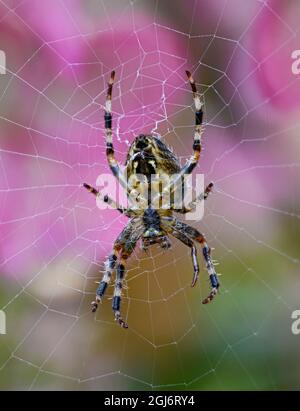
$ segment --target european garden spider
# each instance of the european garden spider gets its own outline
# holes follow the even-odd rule
[[[117,205],[111,198],[85,183],[84,187],[110,205],[115,207],[120,212],[130,218],[128,223],[115,241],[112,252],[105,263],[105,272],[96,292],[96,298],[92,305],[92,312],[96,311],[99,303],[104,295],[111,278],[113,270],[116,266],[116,276],[112,306],[116,321],[124,328],[129,328],[120,313],[122,286],[125,274],[125,265],[126,261],[132,253],[140,238],[144,249],[157,242],[162,248],[169,248],[171,244],[168,236],[172,235],[192,249],[191,253],[194,272],[192,282],[192,288],[196,284],[199,272],[195,242],[200,244],[208,273],[211,287],[208,297],[203,300],[203,304],[209,303],[217,293],[219,286],[218,278],[211,257],[210,250],[203,235],[196,229],[180,221],[173,215],[174,211],[184,214],[192,210],[197,202],[206,199],[213,187],[213,183],[209,184],[202,195],[198,197],[186,207],[179,209],[171,202],[169,208],[152,208],[152,201],[147,200],[143,207],[131,207],[125,208]],[[115,157],[112,139],[112,122],[111,103],[115,72],[113,71],[109,79],[105,108],[106,155],[111,171],[125,190],[128,197],[130,191],[137,188],[141,182],[135,181],[131,186],[127,177],[133,177],[138,174],[143,174],[148,182],[152,175],[176,175],[176,182],[180,182],[183,176],[192,172],[199,160],[201,149],[202,121],[203,117],[202,102],[194,80],[190,72],[186,71],[192,89],[195,108],[195,127],[193,147],[194,153],[184,166],[180,167],[179,161],[161,139],[152,135],[140,135],[135,138],[129,149],[124,172],[122,172]],[[139,193],[139,202],[143,204],[143,195]],[[170,185],[163,189],[171,191],[174,185]]]

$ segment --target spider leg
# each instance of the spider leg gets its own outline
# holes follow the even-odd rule
[[[202,147],[201,144],[201,136],[203,131],[202,128],[203,117],[202,102],[199,94],[197,90],[195,82],[190,72],[186,71],[187,76],[192,89],[195,108],[195,126],[194,137],[193,148],[194,152],[192,156],[181,170],[180,174],[190,174],[193,170],[197,164],[198,160],[199,160]]]
[[[112,137],[112,93],[115,76],[115,71],[112,71],[109,79],[107,92],[105,106],[105,112],[104,117],[105,125],[106,147],[106,154],[109,166],[112,172],[122,186],[127,192],[127,183],[126,179],[123,174],[115,157],[113,144]]]
[[[207,187],[206,187],[203,195],[203,199],[205,200],[207,199],[209,195],[212,191],[214,185],[213,182],[210,182]],[[198,198],[200,199],[200,195]],[[197,202],[197,199],[196,200]]]
[[[158,195],[158,198],[166,194],[171,190],[173,191],[175,187],[178,187],[178,184],[182,182],[183,176],[187,174],[191,174],[198,162],[202,148],[201,143],[201,136],[203,131],[202,127],[203,117],[202,102],[199,94],[197,90],[195,82],[190,72],[186,71],[187,76],[192,89],[195,108],[195,125],[193,145],[193,154],[187,162],[176,175],[169,184],[167,184],[162,193]],[[152,203],[156,204],[157,198],[156,197]]]
[[[175,230],[171,231],[171,234],[179,240],[186,245],[191,248],[191,255],[193,264],[194,272],[192,280],[191,287],[195,286],[198,279],[199,273],[199,266],[197,258],[197,250],[192,240],[182,232],[181,232]]]
[[[218,279],[212,260],[211,255],[211,250],[207,244],[206,240],[203,234],[196,229],[184,223],[178,221],[179,229],[183,230],[189,237],[196,241],[201,245],[202,249],[202,253],[206,264],[206,268],[208,273],[211,287],[211,291],[207,297],[201,302],[204,304],[206,304],[213,300],[214,296],[216,295],[220,285]]]
[[[201,141],[203,117],[202,102],[199,94],[197,90],[195,82],[190,72],[186,71],[187,76],[192,89],[195,108],[195,125],[193,145],[193,154],[187,162],[181,169],[179,173],[177,174],[176,179],[173,183],[175,183],[181,179],[185,174],[189,174],[193,171],[197,164],[200,157],[201,149],[202,151]]]
[[[112,125],[112,94],[113,86],[115,78],[115,71],[112,71],[110,77],[108,84],[105,106],[105,110],[104,119],[105,125],[106,147],[106,155],[110,169],[120,184],[126,191],[128,200],[132,203],[132,198],[128,194],[129,190],[127,177],[126,173],[124,174],[120,168],[119,164],[115,157],[114,146],[113,148]],[[140,201],[144,200],[142,195]]]
[[[113,251],[111,255],[108,258],[105,264],[105,271],[101,281],[96,292],[96,299],[92,303],[92,312],[96,311],[99,303],[104,295],[111,279],[112,273],[116,266],[116,279],[113,300],[113,309],[115,312],[115,317],[116,319],[122,327],[127,328],[126,324],[122,319],[120,311],[122,284],[125,271],[124,262],[132,253],[138,240],[142,234],[144,228],[142,222],[141,218],[137,217],[138,218],[133,218],[129,221],[120,234],[114,244]],[[117,264],[118,255],[121,261]]]
[[[190,202],[187,206],[188,207],[184,207],[181,209],[175,209],[174,211],[178,212],[182,214],[185,214],[194,210],[197,204],[207,199],[212,190],[214,184],[211,182],[206,187],[203,193],[196,197],[196,199]]]
[[[206,266],[209,276],[211,287],[211,291],[207,297],[201,302],[204,304],[206,304],[212,301],[214,297],[217,293],[220,286],[218,279],[211,257],[211,250],[208,246],[204,237],[199,241],[202,246],[202,250],[204,258],[206,262]]]
[[[206,242],[204,235],[194,228],[178,220],[174,217],[172,218],[168,218],[162,217],[163,225],[164,229],[167,230],[173,234],[172,231],[173,230],[179,233],[182,233],[192,240],[196,241],[201,245],[203,257],[205,261],[206,267],[209,277],[211,288],[209,295],[201,302],[204,304],[206,304],[213,300],[214,297],[217,293],[220,285],[218,279],[212,260],[211,255],[211,251],[209,247]]]
[[[98,305],[101,301],[101,299],[104,295],[108,285],[111,279],[112,272],[115,267],[117,259],[117,250],[115,249],[114,248],[113,252],[108,258],[105,263],[105,271],[101,281],[97,289],[96,294],[96,300],[91,303],[92,311],[92,312],[96,312]]]
[[[96,196],[106,203],[107,203],[113,208],[117,210],[121,213],[126,215],[130,214],[129,210],[121,206],[117,205],[117,203],[108,196],[106,195],[103,196],[101,192],[93,187],[86,183],[83,183],[83,187],[85,187],[88,191]]]
[[[121,305],[121,300],[123,284],[123,281],[125,277],[125,267],[126,261],[130,256],[134,250],[138,240],[142,234],[143,229],[141,230],[136,230],[132,231],[129,239],[123,245],[121,251],[121,256],[116,271],[116,277],[113,298],[112,308],[115,314],[115,319],[119,324],[122,328],[128,328],[127,323],[123,320],[120,309]]]
[[[121,260],[117,267],[117,272],[115,286],[114,291],[112,308],[115,314],[115,320],[124,328],[128,328],[127,324],[123,319],[120,312],[121,298],[123,282],[124,277],[125,273],[125,259],[121,257]]]

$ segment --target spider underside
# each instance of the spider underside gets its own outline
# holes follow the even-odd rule
[[[122,172],[115,157],[112,139],[112,115],[111,108],[112,92],[115,76],[114,70],[109,80],[104,113],[107,158],[111,171],[129,196],[129,193],[134,193],[140,207],[131,207],[125,208],[118,205],[109,196],[102,196],[101,192],[85,183],[84,187],[130,219],[114,243],[112,252],[105,263],[105,271],[96,293],[96,299],[92,303],[92,311],[95,312],[101,300],[105,293],[112,276],[113,271],[116,270],[116,276],[112,304],[116,321],[124,328],[129,328],[120,313],[122,288],[125,275],[125,263],[132,253],[138,241],[142,240],[142,247],[145,251],[150,245],[157,244],[166,249],[172,245],[168,236],[173,236],[190,248],[194,271],[191,286],[195,287],[199,273],[199,267],[195,243],[200,243],[209,278],[211,289],[210,294],[202,301],[204,305],[210,302],[217,293],[219,286],[218,278],[211,257],[211,252],[202,233],[179,220],[172,214],[175,212],[184,214],[194,210],[195,204],[206,199],[213,188],[213,182],[208,185],[203,194],[199,196],[186,207],[178,209],[172,201],[172,195],[169,208],[153,208],[153,197],[149,196],[147,200],[143,195],[142,186],[135,176],[144,175],[148,183],[151,175],[168,176],[176,174],[176,182],[180,182],[183,176],[191,173],[196,166],[200,157],[203,113],[202,107],[203,105],[194,80],[190,72],[186,71],[192,89],[195,108],[195,126],[193,146],[193,154],[184,166],[180,167],[179,162],[173,153],[162,140],[155,136],[142,134],[135,138],[128,151],[124,172]],[[170,185],[163,189],[172,193],[175,187]],[[162,193],[158,193],[154,200],[159,200]]]

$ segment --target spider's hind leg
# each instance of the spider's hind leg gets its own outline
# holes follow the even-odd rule
[[[115,267],[117,259],[117,256],[115,250],[108,258],[105,263],[105,271],[101,281],[97,289],[96,294],[96,299],[91,304],[92,308],[92,312],[96,312],[97,309],[102,297],[103,297],[106,291],[108,285],[111,279],[112,272]]]
[[[202,250],[204,258],[206,262],[207,272],[208,270],[211,287],[211,291],[209,295],[201,302],[204,304],[206,304],[210,302],[214,297],[217,293],[218,289],[220,285],[218,279],[211,257],[211,250],[206,243],[204,237],[203,238],[200,243],[202,246]]]
[[[171,232],[171,234],[182,242],[189,247],[190,247],[191,251],[191,255],[192,259],[194,272],[192,281],[191,286],[193,287],[195,286],[198,279],[199,273],[199,266],[197,258],[197,250],[192,240],[182,232],[179,232],[175,230]]]
[[[122,248],[120,260],[117,266],[116,273],[115,287],[114,290],[112,308],[114,312],[115,316],[115,320],[124,328],[128,328],[127,323],[123,320],[120,309],[121,307],[121,299],[123,286],[123,282],[125,277],[125,267],[126,261],[132,253],[136,245],[136,243],[140,235],[132,232],[132,237],[127,241],[125,243]]]
[[[198,242],[202,248],[202,252],[206,265],[207,272],[208,272],[211,289],[209,295],[201,303],[206,304],[213,300],[213,299],[217,293],[220,286],[217,274],[215,270],[211,256],[211,251],[209,247],[206,242],[206,240],[202,233],[201,233],[196,229],[178,220],[175,220],[174,228],[178,233],[182,233],[192,240]]]
[[[117,267],[117,271],[115,287],[114,291],[112,308],[115,314],[115,320],[124,328],[128,328],[127,324],[123,319],[121,315],[120,309],[121,303],[121,298],[123,283],[123,281],[125,273],[125,263],[124,259],[121,259],[121,260]]]
[[[112,273],[116,266],[116,277],[114,290],[112,307],[115,314],[115,318],[123,328],[129,328],[123,319],[122,319],[120,311],[121,303],[121,297],[124,277],[125,275],[125,262],[130,256],[143,232],[143,225],[140,218],[134,218],[129,221],[120,234],[114,244],[113,252],[106,261],[106,269],[102,279],[96,292],[96,299],[92,304],[92,311],[95,312],[101,299],[104,295],[111,279]],[[117,264],[118,257],[119,259]]]
[[[200,244],[202,248],[202,252],[206,265],[207,272],[208,272],[211,289],[209,295],[201,302],[204,304],[211,302],[217,293],[220,286],[217,274],[214,267],[211,256],[211,250],[207,244],[204,236],[197,230],[192,227],[187,226],[189,229],[189,235],[196,241]]]

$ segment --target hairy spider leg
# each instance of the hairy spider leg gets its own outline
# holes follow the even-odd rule
[[[120,262],[117,267],[117,271],[115,285],[113,299],[112,308],[115,314],[115,320],[124,328],[128,328],[127,324],[123,319],[120,312],[121,300],[122,291],[124,275],[125,275],[125,258],[121,258]]]
[[[91,304],[92,308],[92,312],[96,312],[98,305],[101,301],[101,299],[104,295],[108,285],[111,279],[112,273],[117,261],[117,250],[115,249],[114,248],[113,252],[108,258],[105,263],[105,271],[101,281],[97,289],[96,294],[96,299]]]
[[[207,199],[209,195],[212,191],[212,189],[214,185],[211,181],[206,187],[203,193],[202,193],[198,196],[192,201],[186,206],[188,207],[182,207],[184,208],[174,210],[174,211],[184,214],[188,213],[194,210],[197,204]]]
[[[131,231],[130,237],[123,243],[120,252],[120,259],[116,271],[116,277],[113,297],[112,308],[115,315],[115,319],[119,324],[122,328],[128,328],[127,323],[123,319],[121,313],[121,307],[122,293],[123,283],[125,276],[126,271],[125,264],[126,266],[126,261],[130,256],[134,250],[137,242],[142,235],[143,231],[143,228],[137,229],[133,227]]]
[[[113,144],[112,131],[112,94],[113,86],[115,78],[115,71],[112,71],[110,77],[108,84],[107,93],[106,97],[104,119],[105,125],[106,147],[106,154],[109,166],[112,172],[117,179],[120,183],[123,188],[127,191],[127,183],[126,179],[123,174],[115,157]]]
[[[213,300],[214,296],[216,295],[220,285],[218,279],[218,277],[213,264],[211,257],[211,251],[209,247],[203,234],[196,229],[184,223],[180,222],[180,229],[185,231],[189,237],[200,244],[202,248],[202,253],[206,264],[206,268],[208,273],[211,287],[211,291],[207,297],[201,302],[204,304],[206,304]]]
[[[121,297],[123,279],[125,271],[125,261],[132,253],[138,240],[141,236],[144,229],[142,220],[139,216],[130,220],[119,235],[116,241],[115,241],[112,254],[109,256],[105,263],[105,271],[96,293],[96,299],[92,303],[92,311],[95,312],[101,299],[104,295],[111,280],[112,272],[116,266],[116,278],[113,299],[113,309],[115,313],[115,318],[123,328],[127,328],[127,324],[123,320],[120,313]],[[117,261],[119,256],[119,262]]]
[[[201,303],[206,304],[212,301],[214,297],[217,293],[220,286],[218,279],[218,277],[213,264],[211,257],[211,250],[208,246],[206,242],[204,237],[201,239],[199,239],[200,245],[201,243],[203,255],[206,262],[206,266],[209,276],[211,287],[211,291],[209,295]]]
[[[191,254],[193,265],[194,272],[191,285],[193,287],[195,286],[198,279],[199,273],[199,266],[197,258],[197,250],[195,246],[193,241],[187,236],[184,233],[174,230],[170,232],[172,233],[171,234],[179,240],[186,245],[191,248]]]
[[[105,110],[104,119],[105,125],[106,147],[106,154],[109,166],[113,174],[117,179],[121,185],[126,191],[129,202],[132,203],[132,197],[129,196],[129,189],[128,184],[127,177],[121,170],[118,162],[115,157],[114,146],[113,148],[112,125],[112,94],[113,86],[115,78],[115,71],[112,71],[109,79],[107,92],[105,106]],[[143,199],[142,195],[140,201],[142,201]]]
[[[127,240],[129,238],[132,231],[133,227],[131,220],[124,228],[120,234],[114,244],[112,253],[108,258],[105,263],[105,271],[96,292],[96,299],[92,303],[92,311],[95,312],[98,307],[98,303],[101,302],[101,299],[104,295],[106,291],[111,279],[112,273],[116,265],[119,254],[121,249],[123,245]]]
[[[202,131],[203,116],[202,103],[200,95],[197,90],[195,82],[190,72],[186,71],[187,76],[193,93],[193,97],[195,109],[195,124],[194,137],[193,148],[194,152],[192,156],[189,160],[183,167],[181,170],[181,174],[190,174],[196,166],[200,157],[201,149],[202,149],[201,142],[201,138],[203,130]]]
[[[117,204],[116,202],[107,195],[105,195],[103,196],[101,192],[93,187],[86,183],[83,183],[83,187],[84,187],[91,193],[102,200],[104,202],[108,204],[113,208],[117,210],[121,213],[126,215],[129,213],[128,209],[125,208],[118,205]]]
[[[220,285],[218,279],[211,257],[211,251],[207,244],[206,240],[203,234],[196,229],[178,220],[174,217],[162,217],[163,229],[164,229],[174,235],[174,231],[188,237],[189,239],[197,242],[201,245],[203,257],[205,261],[207,272],[208,272],[211,289],[209,295],[201,303],[206,304],[213,300],[214,297],[217,293]]]
[[[201,137],[203,130],[202,128],[203,118],[202,102],[199,94],[197,90],[195,82],[190,72],[186,71],[187,76],[192,89],[195,108],[195,127],[193,145],[193,154],[187,162],[181,169],[174,179],[173,178],[169,185],[168,183],[162,192],[154,200],[154,204],[156,204],[157,199],[164,196],[166,194],[171,190],[173,191],[177,187],[178,183],[182,181],[182,177],[187,174],[191,174],[198,162],[202,148],[201,143]]]

